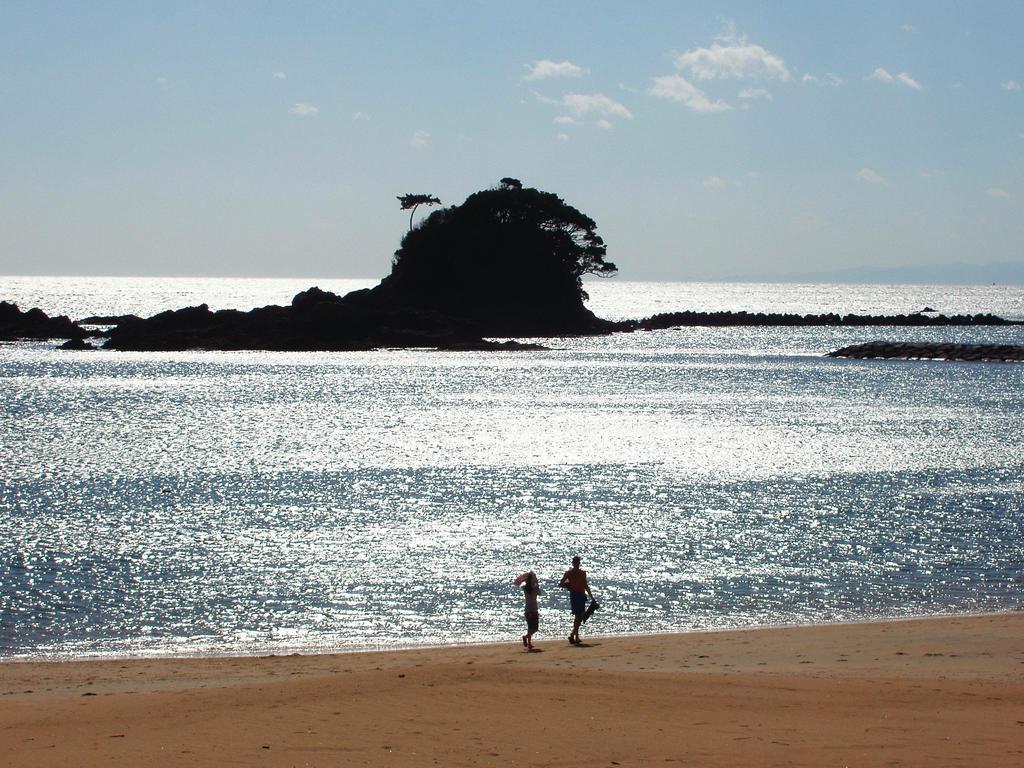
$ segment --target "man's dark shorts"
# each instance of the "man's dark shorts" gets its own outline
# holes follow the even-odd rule
[[[581,615],[585,612],[587,603],[587,596],[585,592],[570,592],[571,612],[575,615]]]

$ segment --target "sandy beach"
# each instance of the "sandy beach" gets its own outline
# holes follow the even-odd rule
[[[997,615],[847,625],[588,639],[582,648],[549,639],[530,654],[518,643],[374,653],[238,658],[134,660],[0,664],[0,763],[10,766],[126,765],[381,766],[484,765],[578,766],[679,764],[701,766],[1007,766],[1024,764],[1024,614]]]

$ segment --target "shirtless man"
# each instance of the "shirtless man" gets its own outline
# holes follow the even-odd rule
[[[586,572],[580,568],[581,560],[580,556],[573,556],[572,561],[572,568],[566,571],[559,582],[559,586],[570,590],[571,611],[574,617],[574,624],[573,629],[568,639],[571,644],[578,645],[582,644],[578,633],[587,607],[587,596],[594,600],[587,578]]]

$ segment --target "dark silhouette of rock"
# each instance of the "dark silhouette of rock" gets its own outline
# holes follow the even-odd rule
[[[345,351],[419,347],[458,350],[541,349],[538,345],[494,342],[484,339],[475,325],[434,313],[398,307],[390,308],[365,302],[365,291],[358,291],[343,297],[314,287],[295,296],[289,307],[269,306],[245,312],[234,310],[211,311],[207,305],[165,312],[144,320],[125,322],[111,330],[105,348],[126,350],[175,350],[198,349],[239,350],[248,349],[306,351]]]
[[[743,311],[700,312],[684,311],[658,314],[645,319],[614,324],[613,330],[623,331],[636,330],[654,330],[681,327],[707,326],[712,327],[741,326],[847,326],[852,327],[875,326],[1000,326],[1022,324],[990,314],[959,315],[954,316],[913,314],[905,315],[812,314],[805,315],[782,313],[751,313]]]
[[[60,346],[60,349],[67,350],[95,350],[97,347],[81,338],[74,338],[69,340]]]
[[[51,339],[55,338],[78,339],[85,337],[87,333],[65,316],[50,317],[38,307],[22,312],[16,304],[0,301],[0,340],[35,339]]]
[[[126,315],[111,315],[103,316],[95,315],[82,318],[76,322],[80,325],[116,325],[141,319],[137,315],[131,314]]]
[[[511,327],[494,321],[450,315],[428,307],[409,306],[397,300],[389,300],[379,286],[341,296],[313,287],[296,295],[288,307],[270,306],[243,312],[235,310],[211,311],[206,305],[165,312],[144,320],[128,315],[108,333],[107,348],[128,350],[243,349],[284,350],[365,350],[386,347],[428,347],[442,349],[498,349],[485,338],[502,338],[514,335],[544,337],[641,331],[681,327],[784,326],[999,326],[1019,324],[990,314],[944,316],[908,315],[769,314],[741,312],[687,312],[663,313],[641,320],[610,322],[569,312],[561,321],[542,326],[516,319]],[[521,345],[515,348],[534,349],[533,345]],[[510,333],[512,326],[522,332]]]
[[[825,356],[861,359],[936,359],[966,361],[981,361],[1024,362],[1024,345],[929,343],[913,343],[878,341],[847,346],[829,353]]]

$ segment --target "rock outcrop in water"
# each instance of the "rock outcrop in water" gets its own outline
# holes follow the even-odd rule
[[[249,311],[227,310],[213,311],[206,305],[163,312],[145,319],[132,315],[86,318],[82,324],[115,324],[110,330],[86,330],[65,317],[50,318],[39,308],[21,312],[14,303],[0,302],[0,340],[69,338],[63,349],[91,349],[85,337],[107,337],[105,348],[136,351],[225,350],[252,350],[335,351],[417,347],[454,350],[542,349],[541,345],[489,340],[511,336],[512,326],[535,337],[559,337],[693,327],[841,326],[845,327],[1002,326],[1022,324],[989,314],[961,315],[867,315],[750,313],[746,312],[680,312],[659,314],[644,319],[613,322],[578,313],[574,307],[560,320],[538,324],[535,318],[513,318],[498,323],[452,315],[391,300],[386,290],[366,289],[341,296],[313,287],[296,295],[289,306],[268,306]],[[876,347],[865,348],[863,357],[942,357],[946,350],[935,346],[935,354],[874,354]]]
[[[133,314],[125,315],[89,316],[76,321],[80,324],[85,325],[96,325],[111,326],[140,320],[141,318]]]
[[[934,359],[964,361],[981,361],[1024,362],[1024,346],[1018,345],[929,343],[911,343],[880,341],[871,342],[847,346],[827,354],[828,357],[841,357],[859,359]]]
[[[98,349],[95,345],[82,338],[74,338],[69,340],[60,346],[60,349],[64,350],[81,351]]]
[[[342,297],[315,287],[296,295],[289,306],[269,306],[245,312],[234,310],[211,311],[206,305],[165,312],[143,320],[126,320],[109,331],[105,347],[110,349],[163,351],[196,349],[219,350],[340,351],[419,347],[455,350],[540,349],[537,345],[490,341],[484,338],[481,327],[473,322],[433,312],[369,301],[365,291],[354,292]]]
[[[543,324],[527,313],[494,321],[448,314],[428,307],[412,306],[389,296],[387,290],[369,289],[341,296],[314,287],[297,295],[288,307],[270,306],[246,312],[231,310],[211,311],[206,305],[165,312],[144,320],[127,317],[109,332],[108,348],[125,350],[246,349],[277,350],[365,350],[379,348],[427,347],[441,349],[538,349],[542,347],[511,342],[500,343],[486,340],[517,335],[560,337],[657,330],[682,327],[833,326],[853,327],[1000,326],[1020,324],[989,314],[932,316],[915,313],[907,315],[770,314],[739,312],[683,312],[659,314],[645,319],[613,322],[576,312],[573,308],[560,318],[549,316]]]
[[[653,330],[680,327],[776,326],[836,326],[855,327],[878,326],[919,327],[930,326],[1001,326],[1022,324],[990,314],[958,315],[948,316],[940,314],[932,315],[913,313],[907,315],[809,314],[730,312],[702,312],[685,311],[657,314],[645,319],[618,324],[615,330]]]
[[[24,312],[15,304],[0,300],[0,340],[35,339],[52,339],[56,338],[73,339],[82,339],[88,334],[66,316],[49,317],[44,311],[38,308],[32,308]]]
[[[1001,326],[1022,324],[989,314],[961,315],[867,315],[750,313],[746,312],[680,312],[659,314],[644,319],[612,322],[577,312],[575,305],[560,319],[538,324],[536,318],[511,317],[496,323],[482,319],[457,316],[395,300],[380,286],[340,296],[314,287],[296,295],[289,306],[269,306],[248,311],[228,310],[213,311],[206,305],[163,312],[145,319],[132,315],[86,318],[82,324],[115,324],[110,330],[86,330],[65,317],[50,318],[39,308],[21,312],[16,305],[0,301],[0,340],[66,338],[65,349],[92,349],[83,339],[90,336],[107,337],[105,348],[144,351],[217,350],[359,350],[418,347],[453,350],[543,349],[539,345],[488,340],[510,336],[513,327],[537,337],[558,337],[690,327],[825,326],[863,327],[868,326],[918,327],[925,326]],[[935,348],[936,354],[873,354],[875,347],[865,349],[863,357],[943,357],[944,349]]]

